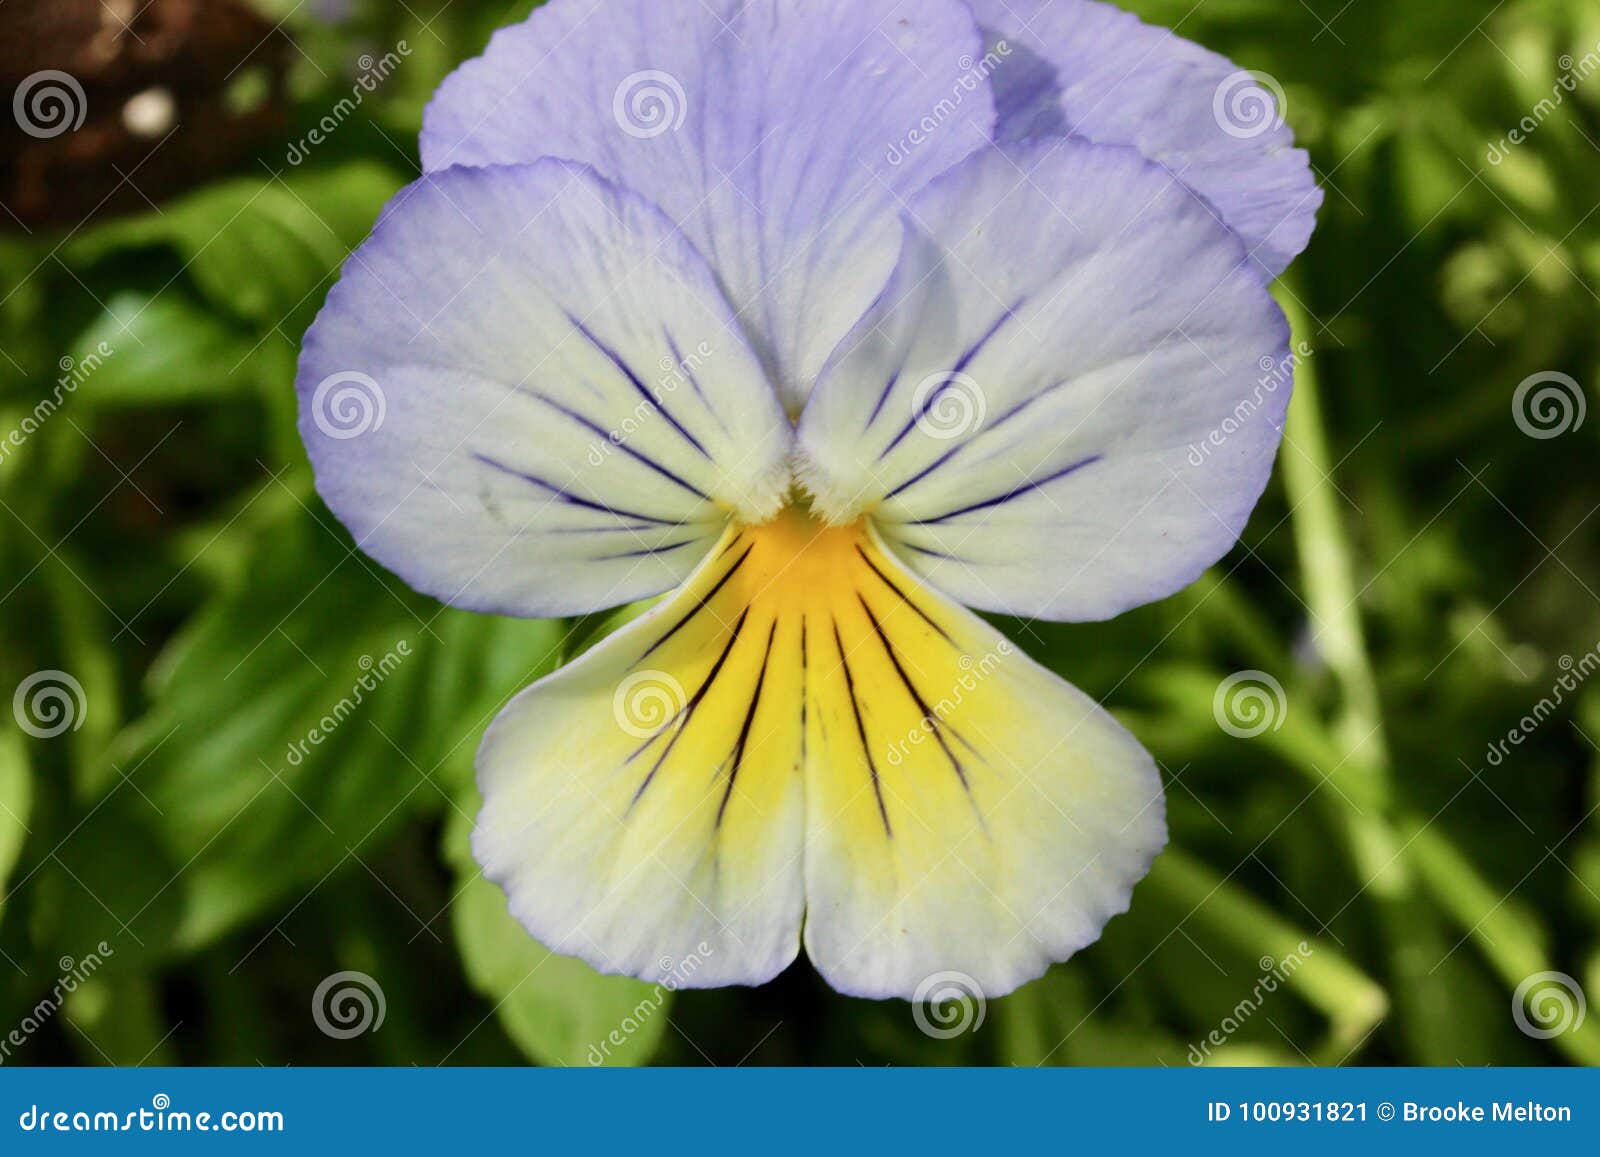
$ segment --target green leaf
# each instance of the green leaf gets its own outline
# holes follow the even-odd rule
[[[16,864],[29,832],[28,821],[32,799],[31,773],[23,738],[19,733],[9,728],[0,734],[0,912],[4,911],[5,884]]]
[[[1139,915],[1149,918],[1158,907],[1176,916],[1175,926],[1202,946],[1209,956],[1245,966],[1236,974],[1248,978],[1255,972],[1266,974],[1322,1012],[1329,1024],[1328,1040],[1313,1054],[1333,1063],[1344,1059],[1389,1012],[1388,994],[1328,941],[1298,927],[1201,862],[1174,848],[1166,849],[1135,897],[1150,907]],[[1245,996],[1255,991],[1237,979],[1226,982],[1230,995]]]
[[[339,268],[351,250],[366,236],[383,205],[400,188],[400,178],[386,167],[363,161],[324,171],[299,172],[269,179],[241,178],[206,187],[165,208],[162,212],[101,227],[68,247],[69,262],[88,264],[124,250],[155,246],[173,247],[204,296],[244,319],[275,326],[307,311],[308,300]]]
[[[154,807],[128,784],[120,785],[60,839],[29,882],[32,941],[39,956],[65,975],[91,960],[108,975],[147,971],[170,958],[179,912],[179,887],[182,865],[164,850],[153,829]]]
[[[153,709],[119,739],[113,764],[133,777],[161,813],[155,824],[174,859],[189,865],[176,886],[184,896],[184,919],[176,938],[179,948],[199,947],[342,868],[362,863],[402,818],[438,811],[470,762],[482,732],[502,701],[549,665],[555,625],[442,612],[352,551],[346,541],[297,504],[263,530],[247,555],[247,565],[175,639],[153,668]]]
[[[80,1046],[79,1053],[85,1063],[117,1066],[172,1065],[178,1060],[173,1043],[173,1027],[167,1021],[158,984],[147,976],[111,974],[104,976],[95,975],[79,985],[66,1001],[63,1014],[76,1032],[75,1040]]]
[[[1187,1049],[1157,1025],[1126,1021],[1104,1006],[1104,1001],[1090,991],[1082,969],[1072,965],[1057,968],[992,1005],[1002,1062],[1013,1065],[1183,1065]]]
[[[224,322],[177,285],[153,296],[135,291],[123,291],[109,298],[104,312],[78,339],[73,361],[82,380],[76,391],[90,402],[118,405],[167,405],[235,393],[252,380],[246,372],[255,342],[244,337],[242,330]]]
[[[476,813],[478,801],[471,797],[453,818],[446,837],[447,855],[458,871],[458,889],[451,918],[469,982],[491,1002],[504,1030],[531,1060],[548,1065],[627,1065],[648,1063],[666,1030],[673,993],[662,987],[623,977],[601,975],[581,961],[550,952],[531,937],[510,914],[503,890],[483,877],[468,851],[466,816]]]

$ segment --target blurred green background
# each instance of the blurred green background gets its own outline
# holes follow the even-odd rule
[[[1600,414],[1530,426],[1529,375],[1562,372],[1569,409],[1600,383],[1600,73],[1578,76],[1600,48],[1600,8],[1591,1],[1145,0],[1128,6],[1277,79],[1328,195],[1316,238],[1280,288],[1306,358],[1276,479],[1235,553],[1187,592],[1104,625],[1003,624],[1033,655],[1110,705],[1157,754],[1167,777],[1173,844],[1100,943],[1016,994],[921,1026],[907,1003],[854,1001],[829,992],[803,960],[767,988],[662,994],[546,954],[518,930],[465,851],[473,750],[499,704],[570,651],[573,624],[500,620],[441,608],[361,556],[316,497],[294,423],[297,344],[341,265],[391,194],[416,175],[420,112],[444,74],[532,4],[259,0],[257,9],[293,37],[277,77],[248,66],[185,99],[267,110],[238,157],[218,157],[218,137],[175,134],[173,186],[147,201],[138,161],[101,170],[109,210],[53,225],[9,206],[0,219],[0,432],[25,431],[0,448],[0,690],[7,700],[38,672],[66,673],[70,727],[44,738],[0,718],[0,1063],[434,1064],[615,1062],[797,1064],[1600,1063],[1600,1012],[1577,1023],[1575,988],[1600,999],[1600,678],[1582,678],[1600,658]],[[318,986],[339,971],[363,972],[383,994],[383,1023],[349,1037],[312,1014]],[[411,653],[319,748],[292,746],[402,642]],[[1218,693],[1236,673],[1265,693],[1260,718]],[[1495,754],[1490,746],[1536,710],[1531,736]],[[306,136],[357,90],[321,144]],[[1505,140],[1524,117],[1538,118],[1522,145]]]

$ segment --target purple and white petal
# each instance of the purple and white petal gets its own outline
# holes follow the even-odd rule
[[[956,599],[982,609],[1064,620],[1104,619],[1186,587],[1235,543],[1270,474],[1288,400],[1288,326],[1239,241],[1165,169],[1130,149],[1058,138],[976,156],[929,187],[908,209],[908,240],[894,280],[822,374],[799,428],[803,480],[823,517],[842,523],[867,514],[908,565]]]
[[[418,589],[453,604],[495,613],[546,616],[593,611],[662,592],[692,573],[731,515],[758,520],[776,513],[788,493],[789,423],[703,259],[656,208],[579,166],[549,159],[532,165],[434,172],[402,193],[350,260],[306,340],[299,370],[300,426],[323,498],[363,548]]]
[[[1278,276],[1307,245],[1323,198],[1304,151],[1293,147],[1293,133],[1284,122],[1283,93],[1272,78],[1246,71],[1222,56],[1098,0],[970,0],[988,41],[997,114],[996,139],[1004,144],[1042,135],[1077,135],[1100,143],[1130,145],[1172,169],[1186,184],[1207,199],[1270,276]]]
[[[993,126],[993,101],[976,62],[981,42],[968,7],[958,0],[552,0],[523,23],[498,32],[484,56],[465,64],[445,82],[427,111],[421,147],[426,168],[523,162],[551,155],[582,162],[657,203],[705,254],[790,409],[797,410],[823,361],[881,288],[899,252],[899,202],[986,141]]]

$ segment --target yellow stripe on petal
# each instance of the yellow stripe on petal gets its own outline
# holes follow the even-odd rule
[[[478,758],[485,803],[474,845],[487,873],[507,888],[513,911],[545,944],[609,970],[688,984],[760,983],[795,957],[803,916],[808,953],[835,987],[860,994],[909,996],[934,971],[963,970],[995,996],[1091,941],[1127,898],[1165,838],[1160,782],[1148,754],[1089,699],[1033,663],[980,619],[919,587],[865,524],[831,528],[792,508],[767,525],[731,530],[712,557],[676,594],[513,702],[492,727]],[[674,966],[693,955],[693,975],[674,977]]]

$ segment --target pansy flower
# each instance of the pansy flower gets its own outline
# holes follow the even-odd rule
[[[1231,548],[1266,483],[1279,440],[1287,389],[1237,417],[1266,363],[1286,362],[1288,331],[1266,285],[1307,242],[1320,196],[1267,91],[1221,57],[1089,0],[552,0],[445,81],[424,118],[422,179],[399,195],[345,269],[306,341],[299,379],[303,432],[322,496],[364,549],[420,590],[460,607],[504,615],[564,617],[665,597],[505,707],[481,744],[475,854],[532,936],[603,971],[696,985],[764,983],[805,952],[830,985],[849,994],[908,997],[934,972],[963,972],[991,997],[1008,991],[1095,940],[1166,842],[1162,785],[1152,757],[1097,703],[1027,657],[975,611],[1066,621],[1103,619],[1182,589]]]

